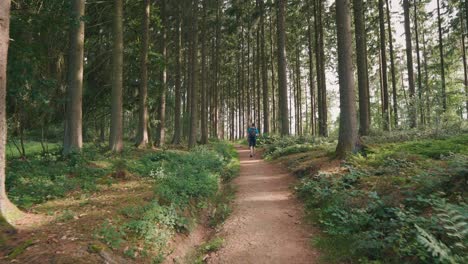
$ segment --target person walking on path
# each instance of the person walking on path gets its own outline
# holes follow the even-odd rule
[[[259,133],[258,129],[256,128],[254,123],[252,123],[250,127],[247,130],[249,147],[250,149],[250,156],[251,158],[256,155],[255,154],[256,140]]]

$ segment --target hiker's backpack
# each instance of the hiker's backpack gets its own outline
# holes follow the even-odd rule
[[[249,127],[248,134],[250,138],[255,138],[256,136],[256,128],[251,127],[250,129]]]

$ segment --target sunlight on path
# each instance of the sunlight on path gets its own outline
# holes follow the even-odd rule
[[[241,167],[240,176],[233,182],[238,188],[237,196],[234,202],[234,211],[232,215],[226,222],[220,234],[226,241],[224,247],[209,259],[209,263],[315,263],[318,255],[310,246],[312,232],[302,221],[303,214],[302,207],[293,196],[290,187],[296,179],[284,171],[279,167],[268,163],[260,159],[259,154],[253,158],[249,158],[249,150],[240,148],[239,150]]]

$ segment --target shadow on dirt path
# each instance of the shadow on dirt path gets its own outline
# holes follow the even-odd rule
[[[219,236],[225,237],[225,245],[221,250],[211,256],[208,263],[256,263],[317,263],[318,253],[311,248],[310,242],[313,232],[303,221],[303,211],[302,206],[295,198],[289,186],[297,180],[280,167],[263,161],[259,156],[250,159],[248,149],[238,147],[241,168],[239,177],[233,182],[238,189],[237,196],[233,205],[233,213],[223,226]]]

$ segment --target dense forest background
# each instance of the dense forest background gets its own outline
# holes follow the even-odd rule
[[[122,1],[122,16],[114,17],[116,6],[112,1],[86,1],[86,7],[69,6],[74,2],[55,1],[14,1],[11,12],[11,43],[8,64],[8,84],[7,105],[10,140],[24,153],[21,143],[25,140],[40,140],[47,148],[47,142],[63,142],[68,103],[82,102],[83,139],[87,142],[107,141],[112,133],[110,128],[121,129],[122,138],[134,143],[141,135],[141,108],[146,106],[148,141],[158,145],[188,141],[193,121],[197,140],[203,142],[209,137],[236,139],[243,137],[248,124],[254,121],[263,133],[279,133],[282,119],[289,121],[288,134],[337,135],[338,124],[337,53],[334,2],[288,1],[284,16],[285,43],[278,43],[277,12],[273,1],[205,1],[194,3],[187,1]],[[458,124],[467,117],[466,82],[466,6],[460,1],[411,1],[380,1],[355,4],[356,19],[364,23],[355,33],[364,40],[365,60],[359,62],[357,69],[366,73],[362,80],[366,90],[358,100],[367,113],[361,110],[360,116],[368,116],[360,133],[364,135],[372,131],[435,128]],[[78,100],[79,94],[67,93],[67,87],[77,84],[71,79],[81,68],[73,64],[77,52],[84,52],[83,98]],[[278,60],[279,44],[285,44],[286,80],[278,83],[278,68],[283,62]],[[121,115],[118,126],[110,126],[116,114]],[[113,98],[113,89],[121,90],[120,98]],[[402,3],[405,8],[404,18],[393,10],[403,11]],[[408,35],[401,36],[404,23]],[[120,54],[114,50],[119,41]],[[287,112],[283,111],[279,103],[285,104]],[[115,35],[116,30],[122,30],[122,35]],[[118,76],[122,83],[113,83]],[[406,37],[406,46],[402,46],[402,40]],[[85,32],[83,37],[72,36]]]
[[[258,142],[265,150],[263,158],[280,162],[301,178],[294,191],[305,203],[305,208],[323,232],[315,246],[336,262],[369,263],[465,263],[468,234],[466,195],[467,177],[468,61],[468,0],[250,0],[138,0],[1,0],[0,5],[0,214],[0,252],[9,252],[7,258],[29,258],[42,247],[25,252],[32,244],[45,245],[50,242],[33,243],[16,238],[3,245],[14,232],[4,231],[4,227],[22,217],[34,224],[32,216],[23,217],[25,212],[56,217],[36,232],[45,236],[62,233],[69,224],[86,227],[81,231],[90,241],[83,250],[92,259],[101,247],[94,244],[97,239],[128,260],[161,263],[167,254],[165,246],[175,233],[190,232],[200,211],[211,211],[208,222],[214,227],[229,217],[235,193],[229,186],[242,165],[232,143],[245,144],[246,128],[254,123],[260,132]],[[101,203],[109,193],[115,197],[128,190],[136,194],[108,204]],[[92,210],[102,210],[97,218],[85,217]],[[55,200],[63,206],[47,204]]]

